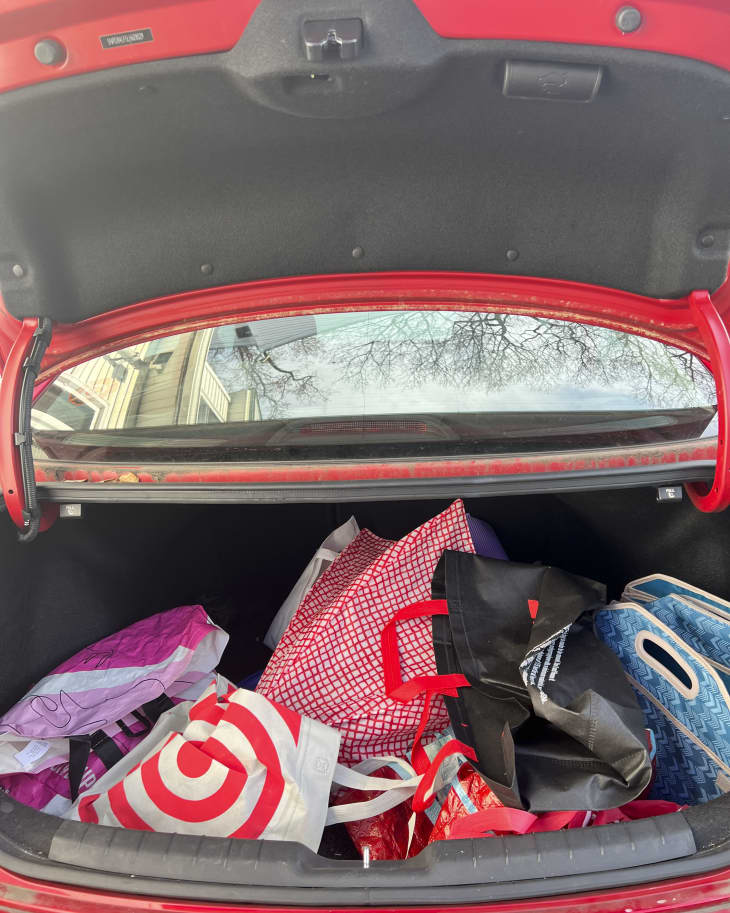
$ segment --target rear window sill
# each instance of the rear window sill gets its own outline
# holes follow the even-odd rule
[[[547,493],[677,485],[687,482],[712,482],[715,469],[715,461],[703,460],[646,467],[642,466],[496,475],[455,476],[438,478],[381,479],[311,481],[229,482],[138,482],[38,481],[39,498],[52,502],[221,503],[268,503],[353,502],[376,499],[385,500],[409,498],[424,499],[462,494],[488,496]]]

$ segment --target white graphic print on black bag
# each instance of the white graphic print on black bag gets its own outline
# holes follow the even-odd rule
[[[538,691],[541,703],[545,703],[549,699],[544,689],[546,681],[554,682],[558,675],[570,628],[569,625],[562,629],[544,646],[539,646],[530,652],[520,667],[524,683],[528,687],[534,688]]]

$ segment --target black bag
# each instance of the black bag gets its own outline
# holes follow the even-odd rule
[[[443,693],[456,737],[504,805],[539,812],[567,810],[602,810],[618,807],[640,795],[651,781],[652,769],[643,716],[617,656],[593,635],[592,611],[605,606],[604,586],[551,567],[514,563],[446,550],[433,576],[431,607],[422,614],[433,615],[433,635],[438,677],[416,680],[428,684],[420,693]],[[408,694],[411,683],[405,683],[393,696]]]

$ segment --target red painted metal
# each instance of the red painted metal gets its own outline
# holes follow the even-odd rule
[[[730,336],[727,326],[718,313],[709,294],[705,292],[695,292],[690,297],[690,303],[700,333],[704,340],[714,374],[717,392],[718,424],[718,439],[715,478],[709,488],[689,483],[686,489],[695,506],[706,513],[723,510],[730,505],[730,455],[728,445],[728,434],[730,430]]]
[[[5,0],[0,7],[0,91],[82,73],[152,60],[225,51],[236,45],[260,0],[103,0]],[[423,15],[437,33],[448,38],[513,39],[541,42],[559,42],[631,48],[685,56],[730,69],[730,8],[724,0],[635,0],[644,20],[632,34],[623,34],[614,23],[620,0],[592,0],[578,4],[573,0],[551,0],[550,4],[531,0],[448,0],[415,0]],[[33,50],[37,40],[54,37],[66,47],[67,58],[61,66],[45,66],[35,59]],[[100,36],[150,28],[155,41],[103,49]],[[292,15],[292,29],[297,29],[297,15]]]
[[[690,913],[719,913],[730,909],[730,869],[697,876],[626,888],[509,902],[486,903],[469,905],[408,906],[410,913],[503,913]],[[29,913],[272,913],[302,913],[303,907],[282,907],[222,904],[109,893],[31,880],[0,869],[0,909]],[[403,906],[389,905],[385,907],[347,907],[348,913],[396,913],[403,910]],[[307,907],[311,913],[325,913],[325,908]]]
[[[0,6],[0,92],[77,74],[159,59],[225,51],[233,47],[242,35],[259,0],[118,0],[4,0]],[[38,62],[34,55],[35,44],[46,37],[59,41],[66,50],[66,60],[59,66],[49,66]],[[154,41],[105,48],[101,45],[100,37],[150,28]]]
[[[730,275],[725,283],[712,294],[712,299],[715,307],[720,314],[725,318],[730,310]]]
[[[688,299],[655,299],[608,288],[553,279],[453,272],[391,272],[301,277],[257,281],[229,286],[191,291],[124,307],[74,324],[57,325],[42,367],[41,380],[86,359],[131,344],[174,333],[229,323],[239,319],[362,310],[430,309],[435,310],[478,310],[528,314],[584,322],[643,335],[691,351],[705,359],[707,354]]]
[[[631,4],[640,10],[643,22],[637,30],[629,34],[621,33],[615,22],[616,12],[625,4],[618,0],[594,0],[578,3],[573,0],[552,0],[548,3],[537,0],[504,0],[498,3],[480,0],[413,0],[431,26],[439,35],[450,38],[511,39],[525,41],[547,41],[632,48],[695,58],[730,70],[730,5],[724,0],[637,0]]]
[[[0,294],[0,375],[2,375],[7,358],[15,340],[20,332],[21,326],[21,322],[8,314],[4,307],[2,296]]]

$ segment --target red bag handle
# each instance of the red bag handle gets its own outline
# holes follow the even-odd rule
[[[687,807],[665,800],[650,800],[635,800],[627,803],[619,808],[597,812],[593,820],[594,826],[620,822],[625,822],[672,813],[679,811]]]
[[[417,813],[425,811],[434,801],[436,795],[431,793],[440,766],[446,758],[455,754],[462,754],[472,761],[477,761],[476,752],[469,746],[455,739],[449,741],[443,745],[432,762],[429,762],[428,757],[420,744],[420,736],[417,736],[412,755],[412,763],[417,772],[424,770],[423,776],[411,800],[412,810]],[[417,754],[417,749],[423,755]],[[422,762],[425,757],[425,764]]]
[[[425,600],[410,605],[397,612],[382,631],[381,640],[385,689],[388,697],[401,703],[408,703],[422,694],[445,694],[453,697],[457,696],[457,688],[470,686],[468,680],[461,674],[452,674],[429,676],[417,676],[407,681],[403,681],[400,666],[396,625],[402,621],[448,614],[447,600]]]
[[[561,811],[557,812],[550,812],[539,815],[538,819],[530,831],[530,833],[537,833],[567,829],[572,829],[581,828],[586,824],[587,818],[591,815],[585,811]]]
[[[495,807],[470,814],[454,822],[449,832],[448,839],[474,839],[484,837],[489,833],[500,834],[530,834],[583,827],[586,823],[587,811],[548,812],[540,815],[536,815],[517,809]],[[658,800],[636,800],[618,808],[598,812],[592,815],[591,824],[595,826],[619,822],[623,822],[675,812],[685,808],[670,801]]]
[[[477,812],[455,821],[449,832],[449,839],[474,839],[484,837],[490,832],[497,834],[520,835],[577,828],[584,824],[586,816],[585,811],[569,811],[545,813],[539,816],[519,809],[500,807],[494,807]]]
[[[537,816],[523,810],[504,807],[495,807],[476,812],[455,821],[449,832],[449,839],[472,839],[484,837],[487,832],[518,834],[525,834],[529,832],[538,820]]]
[[[436,795],[429,795],[441,764],[446,757],[460,752],[473,761],[477,759],[473,748],[453,739],[443,746],[434,760],[430,762],[421,742],[430,714],[432,698],[436,695],[458,696],[457,688],[470,686],[468,679],[463,674],[429,675],[417,676],[407,681],[402,678],[398,648],[397,624],[402,621],[448,614],[447,600],[424,600],[407,606],[397,612],[384,628],[381,635],[383,670],[386,696],[401,703],[408,703],[421,695],[427,695],[412,750],[411,761],[415,771],[425,774],[412,800],[413,811],[423,811],[432,804]]]

